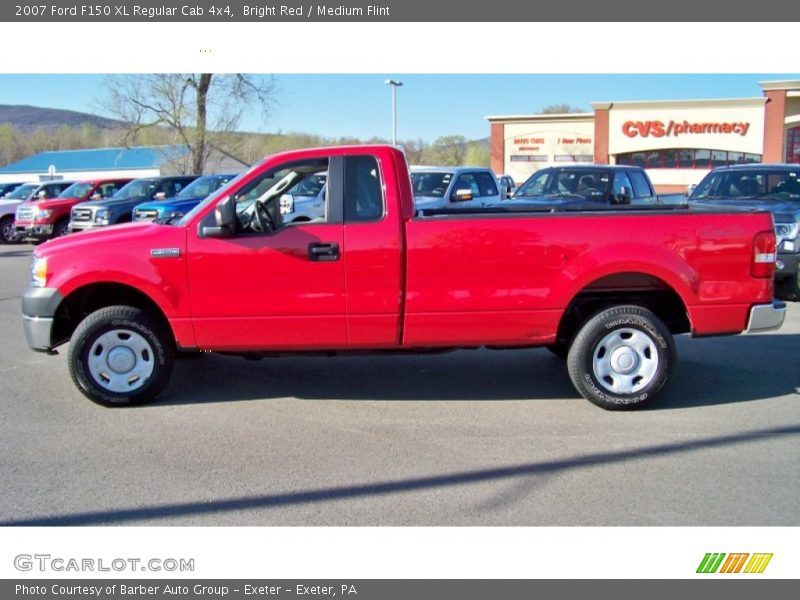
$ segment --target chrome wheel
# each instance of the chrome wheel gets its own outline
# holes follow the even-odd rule
[[[600,385],[610,392],[617,394],[631,394],[637,392],[649,384],[657,373],[659,360],[655,342],[641,330],[630,328],[620,328],[604,336],[595,347],[592,357],[592,367],[595,378]]]
[[[141,334],[125,329],[114,329],[103,334],[94,341],[88,355],[88,368],[91,375],[98,385],[111,392],[122,393],[133,391],[142,387],[154,371],[154,352],[149,342]]]

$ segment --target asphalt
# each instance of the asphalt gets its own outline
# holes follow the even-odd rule
[[[722,526],[800,526],[800,304],[791,305],[782,331],[758,335],[678,340],[679,368],[669,388],[649,409],[630,413],[605,412],[579,397],[570,384],[563,362],[542,349],[511,351],[461,351],[443,355],[269,359],[259,362],[214,355],[178,362],[169,386],[157,403],[135,408],[103,408],[85,399],[69,381],[64,352],[54,357],[29,351],[21,327],[20,298],[27,281],[31,246],[0,246],[0,525],[327,525]]]

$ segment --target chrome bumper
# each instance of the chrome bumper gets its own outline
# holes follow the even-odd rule
[[[23,325],[25,334],[29,347],[34,350],[48,352],[51,348],[51,332],[54,319],[51,317],[34,317],[23,315]]]
[[[786,307],[785,303],[774,299],[771,304],[762,304],[754,306],[750,309],[750,315],[745,333],[751,333],[775,330],[779,329],[782,325],[785,319]]]

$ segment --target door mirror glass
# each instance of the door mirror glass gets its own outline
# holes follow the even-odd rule
[[[469,201],[473,199],[473,194],[471,189],[458,189],[453,193],[451,197],[451,201],[456,202],[464,202]]]

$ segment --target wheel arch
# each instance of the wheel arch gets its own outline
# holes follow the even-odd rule
[[[582,324],[603,310],[619,304],[629,304],[643,307],[651,311],[663,321],[672,334],[688,333],[692,331],[692,324],[687,304],[684,298],[675,288],[662,278],[647,272],[633,270],[603,275],[587,283],[574,293],[562,315],[557,332],[557,342],[568,342]]]
[[[137,288],[122,283],[112,282],[98,282],[82,286],[72,291],[61,301],[56,309],[51,337],[54,346],[58,345],[69,340],[80,322],[87,316],[95,311],[109,306],[120,305],[132,306],[141,309],[158,321],[171,334],[171,339],[175,340],[175,333],[167,317],[159,305],[149,296]]]

